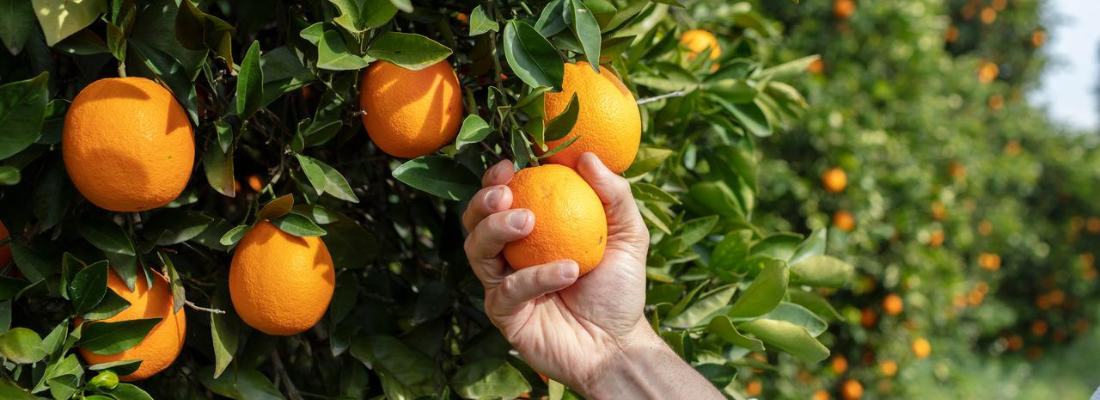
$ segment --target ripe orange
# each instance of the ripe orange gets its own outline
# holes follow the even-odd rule
[[[369,136],[380,149],[394,157],[413,158],[433,153],[453,141],[459,130],[463,115],[462,92],[457,76],[448,62],[444,60],[418,71],[410,70],[385,61],[376,61],[364,72],[361,83],[360,106],[365,111],[362,120]]]
[[[931,345],[925,338],[919,337],[912,342],[911,347],[912,352],[919,358],[925,358],[929,356],[931,352]]]
[[[831,366],[833,370],[836,374],[842,374],[847,371],[848,367],[848,361],[843,355],[839,355],[834,357],[831,361]]]
[[[836,0],[833,4],[833,12],[835,17],[839,19],[846,19],[852,16],[856,10],[856,6],[853,0]]]
[[[820,390],[816,390],[813,394],[812,400],[830,400],[831,398],[830,394],[827,391],[819,389]]]
[[[932,247],[938,247],[942,245],[945,239],[944,232],[941,230],[936,230],[930,233],[929,240],[929,245]]]
[[[1045,336],[1049,328],[1048,324],[1042,320],[1037,320],[1032,323],[1031,328],[1031,332],[1034,336],[1039,337]]]
[[[848,400],[856,400],[861,398],[863,394],[863,387],[858,381],[849,379],[845,381],[842,385],[841,390],[841,398]]]
[[[103,322],[117,322],[149,318],[163,318],[143,340],[133,347],[120,353],[105,355],[96,354],[80,348],[81,355],[88,364],[99,364],[127,360],[142,360],[140,366],[131,374],[118,377],[123,381],[135,381],[145,379],[163,370],[172,364],[182,349],[186,330],[185,308],[173,313],[174,305],[167,278],[154,271],[153,288],[149,289],[145,278],[139,274],[132,292],[123,281],[112,269],[108,277],[108,287],[115,293],[131,304],[128,308]]]
[[[1018,335],[1011,335],[1008,340],[1008,347],[1010,351],[1019,351],[1024,346],[1024,341],[1022,337]]]
[[[982,268],[987,270],[994,271],[999,269],[1001,265],[1001,259],[999,255],[994,253],[982,253],[979,257],[979,264]]]
[[[874,311],[869,308],[863,308],[861,311],[861,325],[865,328],[871,329],[876,323],[878,318]]]
[[[835,167],[825,171],[821,178],[823,187],[828,191],[834,193],[838,193],[844,190],[847,184],[847,176],[843,169]]]
[[[565,259],[574,260],[578,265],[582,276],[595,268],[602,259],[607,239],[607,223],[602,201],[584,179],[571,168],[552,164],[520,170],[509,184],[513,197],[512,207],[528,209],[534,214],[534,228],[526,238],[507,244],[503,251],[505,258],[513,268],[520,269]]]
[[[193,131],[185,112],[169,91],[152,81],[144,78],[110,78],[97,80],[83,89],[73,101],[66,115],[62,139],[63,158],[70,178],[81,194],[98,207],[112,211],[127,212],[148,210],[166,205],[179,196],[187,184],[193,168],[195,151]]]
[[[883,304],[883,308],[886,313],[890,315],[899,315],[903,310],[904,304],[900,296],[896,294],[892,293],[884,297]]]
[[[856,223],[852,214],[845,210],[840,210],[835,213],[834,214],[832,219],[833,225],[842,230],[848,232],[852,232],[855,228]]]
[[[248,177],[247,181],[250,188],[255,192],[260,192],[263,188],[264,185],[263,182],[259,176],[254,174]]]
[[[683,32],[680,38],[680,43],[689,49],[688,58],[693,59],[709,49],[710,51],[709,59],[713,60],[717,59],[721,56],[722,52],[721,48],[716,37],[708,31],[700,29],[693,29]]]
[[[996,20],[997,16],[997,12],[993,8],[987,7],[981,11],[980,17],[983,23],[987,24],[991,24]]]
[[[11,249],[11,245],[6,244],[0,247],[0,268],[6,265],[12,260]],[[11,236],[5,225],[0,220],[0,241],[7,239]]]
[[[994,63],[988,61],[981,64],[979,71],[979,79],[981,83],[990,83],[998,77],[999,73],[999,67]]]
[[[989,97],[988,103],[991,110],[995,111],[999,111],[1004,105],[1004,98],[1000,95],[995,94]],[[1014,155],[1013,153],[1009,155]]]
[[[751,396],[757,396],[761,393],[763,388],[761,381],[755,379],[748,382],[745,388],[746,395]]]
[[[932,217],[936,220],[941,221],[946,218],[946,208],[943,203],[935,200],[932,204],[931,209]]]
[[[823,72],[825,67],[824,63],[821,59],[817,59],[812,61],[807,68],[808,72],[812,74],[819,74]]]
[[[257,224],[242,238],[233,258],[229,275],[229,288],[233,305],[242,320],[250,326],[270,335],[292,335],[306,330],[315,325],[325,313],[333,294],[335,275],[332,259],[323,241],[318,237],[300,237],[285,233],[269,222],[265,221]]]
[[[1032,45],[1037,48],[1043,46],[1046,40],[1046,34],[1044,30],[1037,30],[1032,33],[1031,40]]]
[[[463,24],[468,24],[469,22],[469,17],[467,14],[463,13],[458,13],[456,16],[456,20],[462,23]]]
[[[626,86],[609,70],[601,66],[598,75],[587,62],[566,63],[562,92],[545,94],[545,111],[548,121],[565,110],[574,93],[578,97],[579,113],[572,131],[562,139],[547,143],[549,150],[577,136],[582,137],[565,149],[545,159],[549,163],[566,165],[574,169],[579,156],[586,152],[594,152],[606,166],[617,174],[623,172],[632,164],[640,144],[641,130],[641,117],[635,98]],[[535,148],[539,155],[543,153],[541,149]]]
[[[954,26],[949,26],[945,32],[944,35],[945,42],[949,44],[957,41],[959,36],[959,32],[958,28]]]
[[[993,232],[993,226],[991,222],[984,220],[979,223],[978,229],[979,233],[983,236],[990,236]]]
[[[892,360],[885,360],[880,363],[879,368],[880,371],[884,376],[889,377],[895,376],[898,370],[898,366],[896,362]]]

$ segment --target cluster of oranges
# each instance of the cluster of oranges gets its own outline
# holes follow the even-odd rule
[[[546,144],[551,148],[573,140],[572,145],[543,159],[548,165],[521,170],[511,182],[515,206],[530,209],[540,223],[530,236],[508,246],[504,254],[517,269],[563,258],[576,259],[585,274],[601,260],[607,233],[603,205],[596,193],[574,170],[581,153],[594,152],[610,170],[620,174],[631,165],[640,144],[641,116],[632,92],[610,71],[600,65],[598,71],[586,62],[567,63],[561,92],[545,94],[545,112],[548,120],[562,113],[576,95],[580,109],[574,129],[561,139]],[[76,96],[66,116],[62,145],[64,163],[77,190],[95,206],[114,212],[140,212],[166,206],[180,195],[190,181],[195,159],[195,135],[186,113],[168,90],[152,80],[141,78],[108,78],[93,82]],[[258,221],[238,243],[230,266],[229,286],[232,303],[240,318],[251,327],[271,335],[293,335],[311,328],[323,315],[333,295],[335,275],[331,256],[321,238],[292,236],[267,221]],[[383,151],[398,158],[415,158],[435,152],[455,140],[463,118],[462,89],[454,70],[445,60],[416,71],[383,61],[374,62],[362,74],[360,101],[363,125],[374,144]],[[157,316],[164,318],[141,343],[124,352],[107,355],[81,351],[90,364],[126,359],[143,359],[142,367],[122,380],[139,380],[155,374],[172,363],[182,347],[186,323],[184,308],[174,312],[167,279],[159,273],[150,288],[141,280],[132,290],[112,271],[108,286],[133,305],[107,322]],[[693,56],[708,50],[712,60],[722,54],[716,39],[706,31],[688,31],[681,39]],[[255,174],[247,182],[258,193],[264,182]],[[0,262],[10,261],[10,248],[0,247]],[[573,246],[562,242],[564,237],[576,241]],[[7,237],[7,229],[0,225],[0,235]],[[543,155],[547,148],[535,148],[536,153]]]

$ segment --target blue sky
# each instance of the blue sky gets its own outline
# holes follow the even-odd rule
[[[1048,10],[1048,21],[1055,23],[1050,35],[1050,44],[1044,48],[1054,61],[1045,71],[1039,92],[1033,97],[1036,104],[1046,105],[1054,119],[1071,127],[1089,129],[1100,128],[1098,117],[1100,110],[1095,93],[1100,73],[1100,25],[1095,20],[1100,17],[1100,0],[1052,0],[1048,3],[1054,10]]]

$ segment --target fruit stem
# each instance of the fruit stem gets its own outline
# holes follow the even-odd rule
[[[637,100],[636,105],[643,105],[648,103],[657,101],[669,98],[686,96],[687,92],[680,90],[656,96],[641,99]]]
[[[118,63],[117,71],[120,78],[124,78],[127,77],[125,62],[124,62],[120,60]]]
[[[282,362],[277,350],[272,350],[271,357],[274,366],[284,382],[288,397],[292,400],[304,400],[298,390],[293,383]]]
[[[190,301],[185,301],[185,304],[191,308],[198,311],[211,313],[216,314],[225,314],[226,311],[218,309],[208,308],[199,306]]]

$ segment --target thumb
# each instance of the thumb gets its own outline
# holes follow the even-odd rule
[[[609,235],[623,234],[622,238],[641,247],[648,245],[648,233],[631,191],[630,183],[626,179],[607,168],[595,154],[589,152],[581,155],[577,164],[577,171],[581,176],[594,190],[604,205],[608,221]]]

